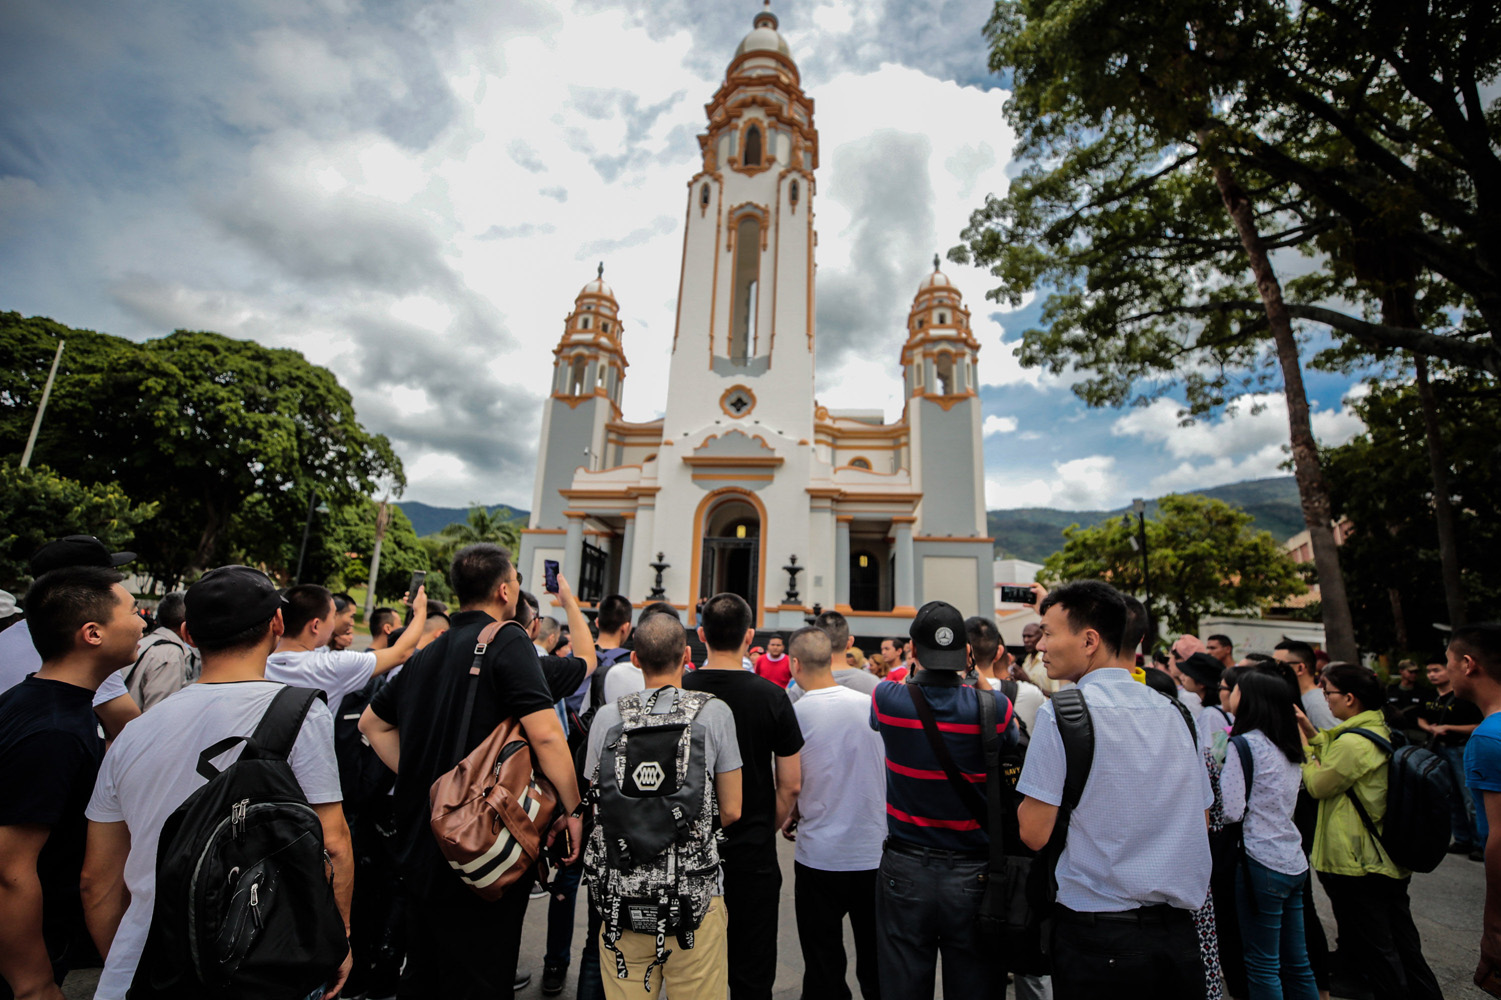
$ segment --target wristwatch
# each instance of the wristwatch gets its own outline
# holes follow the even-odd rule
[[[573,819],[583,819],[586,809],[586,802],[581,798],[574,810],[569,814],[568,818]]]

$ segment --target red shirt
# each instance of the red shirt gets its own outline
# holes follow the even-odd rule
[[[897,683],[903,683],[908,672],[907,666],[898,666],[890,671],[885,679]]]
[[[767,654],[760,655],[755,664],[755,670],[758,675],[782,688],[786,688],[791,680],[789,657],[785,653],[779,658],[773,659]]]

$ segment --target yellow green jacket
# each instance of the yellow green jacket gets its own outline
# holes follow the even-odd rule
[[[1349,730],[1361,727],[1389,740],[1391,734],[1380,711],[1366,711],[1346,721],[1335,728],[1317,733],[1309,742],[1309,758],[1303,766],[1303,784],[1318,803],[1317,824],[1311,856],[1312,867],[1318,871],[1342,875],[1381,874],[1396,878],[1406,878],[1412,873],[1395,865],[1366,829],[1345,791],[1351,788],[1378,829],[1382,829],[1386,810],[1389,758],[1378,746],[1359,734],[1340,737]]]

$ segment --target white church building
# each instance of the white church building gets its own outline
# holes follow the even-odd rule
[[[720,591],[746,596],[762,629],[797,628],[814,604],[845,613],[855,635],[904,634],[917,607],[928,600],[945,599],[965,614],[994,615],[992,541],[986,534],[976,340],[960,293],[937,267],[917,287],[899,357],[905,404],[900,420],[888,424],[880,411],[829,410],[815,400],[815,175],[820,151],[812,99],[806,96],[774,13],[762,11],[739,46],[707,111],[701,169],[689,180],[680,282],[664,417],[641,423],[621,419],[627,362],[619,302],[600,274],[580,291],[556,349],[553,382],[545,407],[532,507],[517,563],[531,589],[540,589],[544,560],[556,559],[585,602],[619,591],[639,606],[664,598],[693,623],[697,604]]]

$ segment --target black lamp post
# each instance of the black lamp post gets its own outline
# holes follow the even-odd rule
[[[1153,626],[1151,603],[1151,592],[1145,520],[1145,500],[1136,497],[1132,504],[1132,511],[1136,516],[1137,536],[1131,538],[1132,547],[1140,553],[1142,565],[1146,615],[1146,649],[1149,655],[1155,643],[1156,633]],[[1131,527],[1131,514],[1123,515],[1123,522],[1127,528]]]
[[[330,512],[326,504],[318,503],[316,490],[311,490],[304,530],[301,542],[295,578],[295,584],[301,584],[305,559],[314,513],[326,514]]]
[[[649,595],[649,599],[655,601],[665,600],[666,594],[664,587],[664,571],[671,566],[664,561],[665,556],[664,552],[658,552],[656,561],[648,565],[655,570],[655,584]]]

